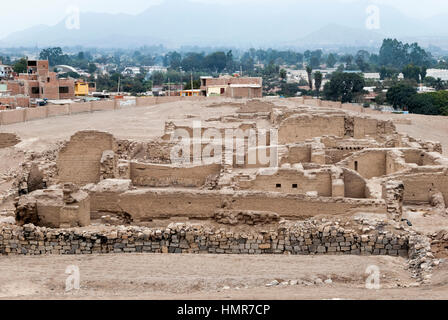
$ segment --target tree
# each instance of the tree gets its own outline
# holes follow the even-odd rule
[[[404,79],[411,80],[415,80],[418,84],[420,81],[420,77],[421,69],[418,67],[411,64],[410,64],[406,66],[402,71],[404,78]]]
[[[355,57],[355,62],[361,71],[364,72],[368,71],[369,67],[370,67],[368,63],[368,62],[370,58],[370,53],[367,51],[363,50],[359,50]]]
[[[383,66],[382,66],[379,71],[381,80],[392,79],[397,79],[400,72],[396,69]]]
[[[309,65],[306,67],[306,71],[308,76],[308,81],[310,89],[311,90],[313,90],[312,75],[313,68]]]
[[[406,108],[409,102],[411,97],[417,93],[417,90],[412,86],[402,83],[398,83],[397,85],[390,87],[386,95],[387,100],[395,109],[402,108],[402,109]]]
[[[287,78],[287,71],[285,69],[281,69],[280,72],[280,78],[283,80],[281,81],[285,81]]]
[[[88,72],[91,74],[96,72],[97,68],[95,64],[93,63],[89,63],[88,68]]]
[[[19,73],[26,73],[27,71],[27,58],[22,58],[18,60],[13,64],[13,68],[14,72]]]
[[[154,85],[162,85],[164,82],[165,77],[164,73],[160,72],[153,72],[151,76],[151,80],[152,80]]]
[[[60,47],[55,47],[53,48],[49,48],[45,49],[40,52],[39,59],[44,60],[48,60],[51,67],[52,66],[66,64],[68,64],[70,59],[67,55],[65,55]]]
[[[332,53],[331,52],[328,56],[327,61],[326,60],[327,67],[332,68],[334,67],[337,61],[336,62],[336,58],[334,54]]]
[[[320,90],[322,85],[323,76],[321,72],[317,71],[314,74],[315,86],[317,93],[317,97],[319,97]]]
[[[364,91],[365,81],[362,75],[354,73],[346,73],[337,72],[333,73],[330,81],[325,84],[324,89],[324,94],[325,98],[329,100],[340,101],[344,103],[353,101],[361,95]]]
[[[423,82],[427,75],[427,68],[426,66],[422,66],[420,69],[420,74],[421,82]]]
[[[203,63],[204,68],[205,68],[211,71],[221,72],[225,69],[227,65],[228,57],[224,52],[215,52],[211,54],[206,56],[205,57]],[[197,70],[199,70],[196,68],[192,68]]]
[[[421,67],[426,65],[426,67],[431,66],[434,62],[432,56],[423,49],[416,43],[411,44],[411,45],[403,43],[395,39],[384,39],[379,55],[379,65],[384,66],[395,67],[401,69],[406,66],[410,64]]]

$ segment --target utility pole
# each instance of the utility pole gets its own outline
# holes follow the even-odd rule
[[[183,94],[183,80],[182,71],[182,67],[180,67],[180,71],[181,83],[180,81],[181,89],[180,95],[182,98]]]
[[[169,96],[171,96],[171,89],[170,91],[171,87],[170,80],[168,77],[168,86]]]
[[[191,94],[193,97],[193,74],[191,71]]]

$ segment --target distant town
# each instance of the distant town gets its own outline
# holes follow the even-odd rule
[[[336,101],[358,103],[368,108],[394,112],[405,112],[434,115],[448,115],[448,57],[434,54],[415,43],[407,44],[395,39],[385,39],[379,51],[358,50],[354,52],[330,52],[323,50],[308,50],[304,52],[256,49],[246,51],[220,50],[168,51],[161,47],[143,47],[138,50],[107,50],[91,49],[79,51],[57,47],[41,49],[3,49],[0,53],[0,109],[31,108],[53,103],[62,104],[104,99],[114,99],[129,96],[221,96],[232,98],[260,98],[264,96],[292,97],[299,96],[319,98]]]

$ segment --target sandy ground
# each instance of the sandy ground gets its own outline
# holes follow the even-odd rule
[[[441,142],[443,149],[443,154],[448,157],[448,117],[440,116],[434,116],[418,115],[414,114],[406,115],[390,114],[387,113],[379,115],[373,115],[373,117],[385,120],[406,119],[411,119],[412,125],[396,124],[397,130],[399,132],[408,134],[413,137],[425,140]]]
[[[237,109],[234,107],[221,107],[207,108],[212,103],[202,102],[176,102],[146,107],[133,107],[112,111],[102,111],[90,113],[84,113],[67,116],[62,116],[3,126],[0,127],[0,132],[8,132],[18,134],[23,142],[17,146],[19,149],[34,150],[39,151],[43,150],[51,143],[61,140],[69,140],[72,135],[81,130],[97,130],[110,132],[120,139],[132,139],[144,141],[156,138],[162,136],[164,133],[165,122],[171,120],[180,120],[193,117],[199,120],[206,120],[210,118],[216,118],[233,113]]]
[[[296,256],[192,255],[133,254],[129,255],[53,256],[0,258],[0,299],[7,299],[193,299],[366,299],[448,299],[447,263],[442,263],[434,275],[435,284],[430,287],[412,287],[414,280],[404,268],[405,260],[401,258],[385,257],[335,256]],[[70,265],[79,266],[81,289],[65,293],[66,269]],[[366,268],[372,264],[380,268],[380,290],[370,290],[365,288]],[[265,286],[273,280],[283,281],[300,280],[312,283],[314,278],[332,279],[333,283],[320,285],[315,284],[281,285],[270,287]]]

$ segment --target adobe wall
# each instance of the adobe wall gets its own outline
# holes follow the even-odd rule
[[[325,254],[340,255],[344,254],[361,255],[387,255],[408,257],[414,250],[408,236],[403,234],[388,232],[381,234],[377,232],[367,235],[358,233],[352,229],[346,229],[335,224],[327,225],[315,225],[289,226],[283,230],[272,231],[268,233],[255,231],[251,232],[234,231],[229,233],[226,229],[192,226],[185,224],[180,224],[175,227],[159,229],[155,228],[131,227],[113,227],[105,228],[101,231],[78,230],[74,229],[64,230],[55,230],[27,225],[22,227],[10,225],[0,225],[0,255],[7,255],[90,254],[125,253],[168,253],[201,254],[283,254],[306,255]]]
[[[145,164],[132,161],[130,165],[130,177],[134,186],[159,187],[184,187],[199,188],[205,185],[209,178],[219,175],[221,171],[221,165],[219,164],[206,165],[191,167],[176,167],[164,165]]]
[[[19,143],[20,143],[21,140],[20,139],[16,134],[12,133],[0,133],[0,149],[14,146]]]
[[[241,182],[239,185],[240,189],[274,192],[279,192],[291,194],[305,194],[308,192],[317,192],[318,196],[327,197],[332,197],[332,181],[331,172],[324,170],[308,171],[292,169],[289,170],[281,169],[272,175],[266,175],[258,174],[255,179],[246,183]]]
[[[48,105],[47,107],[48,113],[48,117],[61,116],[67,115],[70,113],[70,109],[69,105]]]
[[[23,122],[25,121],[25,109],[16,109],[18,110],[4,111],[0,112],[1,125],[5,125]]]
[[[287,195],[279,193],[238,191],[230,193],[215,191],[179,190],[158,189],[145,189],[125,192],[119,196],[119,205],[122,210],[131,216],[134,221],[150,221],[154,219],[166,219],[174,217],[187,217],[193,219],[211,219],[217,210],[223,209],[277,212],[282,218],[299,219],[306,217],[324,215],[343,215],[360,211],[375,212],[381,213],[386,211],[384,200],[315,198],[299,195]]]
[[[97,101],[93,103],[92,104],[92,111],[110,111],[115,110],[115,102],[112,100],[106,100],[104,101]]]
[[[303,144],[305,145],[294,145],[288,146],[287,156],[286,156],[282,159],[281,164],[286,163],[294,164],[297,163],[307,163],[311,162],[311,145],[307,144]]]
[[[344,183],[345,197],[350,198],[358,198],[362,199],[367,197],[366,190],[366,180],[358,173],[352,170],[347,169],[343,168]]]
[[[82,113],[87,112],[91,112],[92,110],[92,103],[90,102],[86,102],[84,103],[74,103],[69,105],[69,108],[70,114]]]
[[[448,201],[448,171],[444,169],[444,172],[426,173],[421,173],[413,174],[409,173],[403,174],[397,174],[387,178],[390,179],[402,181],[404,185],[404,202],[409,204],[416,203],[430,203],[431,192],[438,191],[442,193],[446,204]]]
[[[357,171],[363,178],[370,179],[374,177],[379,177],[383,176],[387,174],[386,167],[386,158],[387,150],[379,150],[371,149],[356,153],[344,160],[337,164],[346,167],[352,170]]]
[[[23,109],[25,110],[25,120],[28,121],[40,119],[48,117],[47,116],[47,107],[43,106],[40,107]]]
[[[288,118],[281,123],[279,129],[278,136],[280,144],[288,144],[300,142],[317,137],[328,135],[331,136],[343,137],[345,134],[345,116],[326,116],[322,115],[300,114]]]
[[[72,136],[69,142],[63,147],[59,153],[57,161],[58,175],[59,182],[72,182],[79,185],[91,183],[98,183],[100,180],[100,162],[104,151],[109,150],[116,151],[116,143],[114,138],[111,134],[97,131],[81,131]]]

